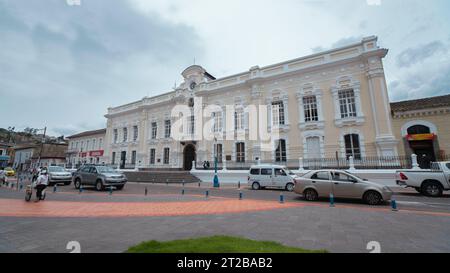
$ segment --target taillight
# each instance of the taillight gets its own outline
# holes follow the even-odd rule
[[[408,180],[408,178],[404,173],[400,173],[400,176],[401,180]]]

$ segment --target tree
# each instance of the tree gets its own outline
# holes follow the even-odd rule
[[[29,135],[36,135],[36,134],[38,131],[38,129],[29,127],[27,127],[22,131]]]

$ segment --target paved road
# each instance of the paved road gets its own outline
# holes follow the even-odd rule
[[[58,187],[57,193],[52,193],[50,187],[47,201],[37,204],[23,202],[23,192],[0,188],[0,215],[7,212],[9,208],[19,208],[21,212],[41,212],[36,216],[8,217],[0,216],[0,252],[68,252],[65,245],[70,241],[80,241],[83,252],[122,252],[130,246],[146,240],[169,240],[222,234],[246,237],[252,239],[277,241],[287,245],[315,249],[326,249],[333,252],[367,252],[366,247],[369,241],[379,241],[383,252],[450,252],[450,219],[449,196],[434,199],[421,196],[413,192],[401,190],[395,195],[399,203],[400,212],[392,212],[389,208],[389,204],[373,208],[356,201],[338,200],[335,208],[329,208],[327,199],[316,203],[305,202],[295,194],[274,190],[256,191],[242,189],[246,206],[242,205],[238,199],[239,191],[236,186],[230,186],[219,189],[213,189],[208,185],[185,185],[185,196],[181,195],[182,185],[160,185],[129,183],[122,192],[114,192],[111,196],[106,192],[97,192],[92,189],[86,189],[81,195],[72,187]],[[118,211],[123,214],[104,215],[100,213],[105,211],[105,204],[112,211]],[[280,193],[284,194],[286,202],[284,207],[277,203]],[[241,209],[233,211],[222,211],[223,207],[229,208],[235,206]],[[204,195],[206,190],[210,191],[208,201]],[[187,214],[193,209],[198,210],[193,214]],[[144,195],[146,187],[149,195]]]

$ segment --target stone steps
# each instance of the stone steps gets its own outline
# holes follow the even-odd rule
[[[190,172],[178,171],[148,171],[128,172],[124,172],[130,182],[156,183],[184,183],[196,183],[201,182],[197,177],[193,176]]]

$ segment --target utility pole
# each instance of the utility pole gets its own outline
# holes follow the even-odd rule
[[[46,135],[46,131],[47,127],[46,127],[42,130],[44,130],[43,138],[41,142],[41,148],[39,153],[38,162],[38,167],[40,167],[40,165],[42,153],[44,146],[45,139]]]

